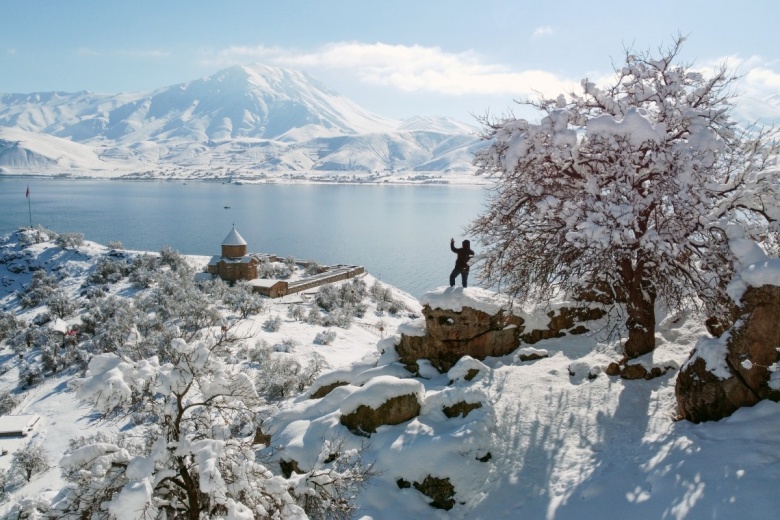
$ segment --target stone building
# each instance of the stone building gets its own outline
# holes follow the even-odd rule
[[[258,272],[257,268],[259,261],[255,256],[247,254],[247,243],[234,227],[223,241],[221,247],[221,256],[216,256],[212,258],[208,265],[208,272],[219,277],[225,281],[234,282],[238,280],[253,280],[257,278]]]

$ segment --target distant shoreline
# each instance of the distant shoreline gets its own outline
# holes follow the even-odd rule
[[[468,186],[477,187],[494,185],[495,181],[486,176],[479,176],[474,173],[445,176],[422,173],[411,175],[397,175],[375,176],[364,174],[362,178],[350,173],[336,172],[317,173],[313,175],[308,175],[298,172],[281,172],[279,173],[265,173],[260,176],[240,175],[207,177],[147,175],[141,174],[125,174],[118,176],[73,174],[69,173],[0,173],[0,180],[9,179],[69,180],[76,181],[111,181],[142,182],[215,183],[241,185],[279,184],[292,185],[314,184],[321,185],[416,186]]]

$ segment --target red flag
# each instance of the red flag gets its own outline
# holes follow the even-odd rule
[[[26,198],[29,198],[29,184],[27,187],[26,194]]]

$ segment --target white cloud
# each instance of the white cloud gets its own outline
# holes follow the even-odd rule
[[[780,68],[778,62],[767,60],[761,56],[755,55],[745,58],[735,55],[730,55],[711,60],[703,65],[704,69],[714,70],[724,65],[738,76],[735,91],[738,96],[735,102],[735,112],[740,118],[751,122],[756,121],[771,123],[780,121]]]
[[[13,56],[17,54],[17,49],[15,48],[7,48],[6,50],[6,54],[10,56]]]
[[[552,27],[548,26],[540,26],[535,29],[533,33],[533,37],[542,37],[550,35],[553,33]]]
[[[138,58],[158,58],[167,57],[171,55],[170,51],[151,49],[142,50],[132,49],[106,50],[98,50],[82,47],[77,50],[77,54],[80,56],[115,56]]]
[[[303,52],[275,47],[230,47],[205,59],[205,64],[218,65],[246,64],[251,61],[259,61],[266,64],[311,71],[318,69],[337,70],[354,74],[357,79],[368,84],[393,87],[403,91],[435,93],[454,96],[467,95],[488,95],[505,94],[515,96],[535,95],[537,91],[551,96],[570,91],[578,82],[562,78],[551,72],[542,70],[530,70],[516,71],[505,65],[488,63],[476,52],[448,53],[437,47],[426,47],[418,45],[393,45],[381,43],[340,42],[326,45],[312,52]]]
[[[130,57],[139,58],[163,58],[168,57],[172,54],[168,51],[151,49],[149,50],[122,50],[117,52],[118,54]]]

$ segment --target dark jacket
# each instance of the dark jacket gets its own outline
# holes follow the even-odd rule
[[[462,271],[469,271],[469,260],[475,255],[474,251],[470,249],[470,241],[464,239],[462,248],[454,248],[454,242],[451,241],[451,250],[457,254],[457,258],[456,263],[454,267]]]

